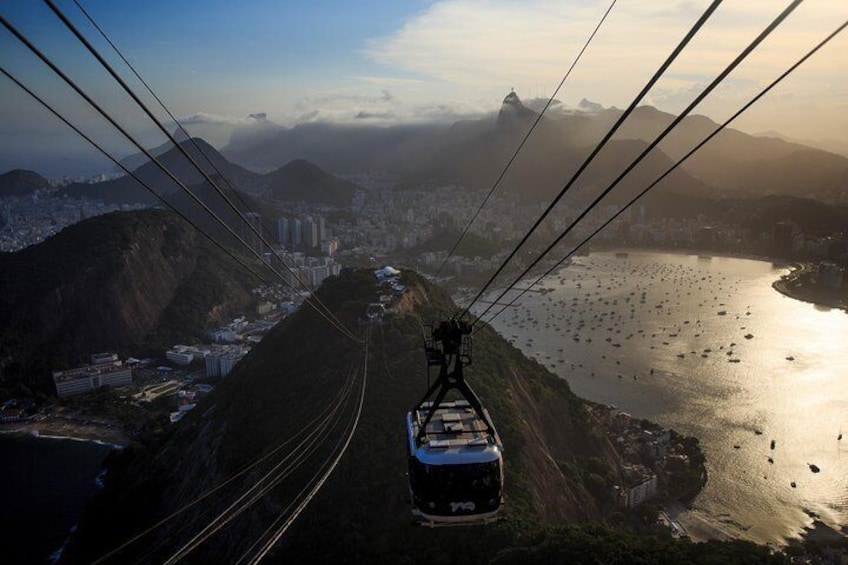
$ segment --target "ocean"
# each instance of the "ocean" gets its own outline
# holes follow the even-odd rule
[[[51,554],[61,548],[78,522],[85,504],[97,491],[97,479],[101,472],[104,459],[112,448],[108,445],[64,438],[37,437],[23,434],[0,434],[0,546],[3,563],[26,564],[40,564],[49,562]]]
[[[535,287],[545,292],[529,292],[492,322],[494,327],[506,338],[568,382],[578,396],[606,404],[699,438],[707,459],[708,482],[688,515],[729,536],[778,545],[799,536],[819,522],[836,529],[848,526],[848,314],[792,299],[775,291],[770,285],[789,269],[767,262],[735,258],[629,251],[582,256]],[[472,309],[480,314],[485,304]]]

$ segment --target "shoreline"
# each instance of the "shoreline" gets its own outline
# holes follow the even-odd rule
[[[610,247],[609,249],[595,250],[596,253],[634,252],[659,253],[666,253],[678,255],[689,255],[739,259],[758,261],[771,263],[791,270],[786,279],[782,277],[772,283],[772,288],[786,297],[803,302],[819,306],[848,311],[848,300],[837,297],[823,297],[818,289],[803,285],[793,288],[789,287],[789,283],[808,273],[804,262],[746,253],[735,253],[727,251],[715,252],[706,252],[691,248],[633,247]]]
[[[848,313],[848,299],[841,298],[837,296],[828,297],[821,295],[821,291],[818,288],[805,285],[801,277],[810,274],[804,265],[795,265],[792,270],[786,277],[782,277],[776,281],[772,283],[772,287],[778,292],[790,298],[819,306],[842,310]],[[789,286],[794,282],[799,283],[795,286]]]
[[[594,250],[595,253],[633,252],[660,253],[665,253],[677,255],[688,255],[710,257],[738,259],[766,262],[788,268],[796,268],[801,265],[798,261],[770,256],[747,253],[727,251],[701,250],[694,248],[675,248],[640,246],[633,247],[613,247]]]
[[[785,535],[774,541],[756,541],[732,527],[734,523],[724,524],[720,518],[712,515],[706,509],[671,500],[666,507],[667,514],[688,532],[692,542],[697,543],[709,541],[747,540],[762,546],[776,547],[786,549],[799,542],[810,541],[843,541],[848,539],[848,524],[836,528],[816,520],[812,526],[805,527],[799,532]],[[784,292],[779,287],[779,283],[786,280],[791,274],[806,268],[802,262],[746,253],[719,252],[705,251],[688,248],[659,248],[610,246],[606,248],[594,249],[583,257],[587,258],[594,254],[607,254],[602,260],[612,260],[614,254],[619,253],[622,261],[628,260],[623,254],[668,254],[672,256],[688,256],[692,257],[738,259],[754,261],[771,265],[770,276],[763,277],[762,284],[768,283],[782,295],[803,302],[811,303],[832,308],[848,309],[848,303],[838,306],[828,304],[823,300],[818,301]],[[553,285],[549,284],[558,276],[558,271],[555,271],[534,288]],[[585,396],[579,395],[583,402],[598,403]],[[525,283],[534,281],[536,277],[530,276],[521,281]],[[498,332],[505,339],[509,340],[508,332]],[[512,345],[523,350],[517,340]],[[773,283],[767,279],[772,277],[779,278]],[[580,256],[575,256],[574,260],[580,262]],[[534,358],[528,353],[523,353],[529,358]],[[715,263],[716,269],[721,263]],[[817,271],[815,264],[812,271]],[[704,260],[704,265],[710,264]],[[565,265],[561,269],[568,269]]]
[[[13,435],[27,435],[39,438],[88,442],[109,446],[115,449],[122,449],[130,445],[133,441],[119,427],[111,428],[104,428],[100,426],[52,422],[47,420],[27,422],[17,422],[0,425],[0,434]]]

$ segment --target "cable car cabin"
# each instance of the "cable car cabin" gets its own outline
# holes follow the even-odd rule
[[[370,321],[378,321],[382,320],[386,312],[385,306],[381,303],[370,303],[366,309],[366,318]]]
[[[433,402],[425,402],[407,415],[407,433],[409,456],[409,481],[414,515],[421,524],[430,526],[484,523],[493,520],[503,504],[503,446],[497,433],[490,430],[466,400],[441,402],[427,425],[423,438],[419,436],[419,432],[428,415]],[[486,419],[490,419],[488,413],[484,411]]]

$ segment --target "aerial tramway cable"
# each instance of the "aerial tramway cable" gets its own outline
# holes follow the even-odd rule
[[[194,148],[204,159],[213,170],[225,183],[244,208],[250,213],[254,212],[249,205],[208,155],[189,133],[183,125],[174,115],[148,83],[141,75],[107,34],[105,30],[100,26],[78,0],[73,0],[74,4],[110,46],[138,80],[177,126]]]
[[[167,559],[163,563],[167,565],[173,565],[184,558],[231,521],[237,517],[270,492],[311,456],[328,437],[332,431],[341,421],[341,414],[336,415],[347,403],[353,390],[358,367],[354,367],[350,373],[351,377],[344,387],[344,393],[335,404],[331,413],[297,445],[294,451],[277,463],[217,516]],[[293,461],[281,469],[291,458]]]
[[[468,305],[457,313],[457,318],[469,313],[471,306],[480,299],[485,292],[547,216],[573,185],[577,179],[611,138],[626,119],[635,109],[637,105],[660,78],[671,64],[675,60],[722,2],[722,0],[713,0],[713,1],[663,63],[589,155],[562,188],[556,196],[530,228],[515,247],[488,280]]]
[[[440,275],[449,260],[454,254],[461,242],[467,234],[476,219],[508,171],[559,92],[606,19],[618,0],[613,0],[610,4],[568,69],[558,85],[507,162],[487,194],[470,219],[462,232],[437,271],[436,278]]]
[[[483,323],[489,324],[528,291],[556,269],[600,232],[663,180],[674,170],[682,164],[746,111],[814,54],[848,26],[848,21],[846,21],[809,51],[720,125],[715,128],[710,134],[689,151],[649,185],[639,193],[607,220],[592,232],[556,263],[523,289],[500,310]]]
[[[570,223],[568,227],[517,276],[492,302],[499,302],[502,297],[517,284],[568,234],[579,221],[583,218],[631,171],[706,97],[796,9],[803,0],[793,0],[723,71],[680,113],[675,118],[616,178],[605,190],[601,192],[577,218]],[[493,308],[493,304],[489,304],[480,315],[474,323],[479,322],[480,318]]]
[[[278,452],[297,438],[305,430],[299,430],[295,435],[217,485],[192,501],[111,551],[92,563],[99,563],[104,561],[155,530],[182,513],[226,486]],[[125,167],[88,136],[81,131],[42,99],[7,71],[0,66],[0,73],[6,76],[46,108],[109,158],[146,188],[155,194],[142,180],[137,178],[132,171],[127,171]],[[174,208],[167,201],[156,195],[170,208],[237,261],[245,268],[252,272],[256,277],[265,282],[260,275],[256,273],[229,250],[222,245]],[[311,428],[322,416],[329,406],[306,427]],[[326,418],[323,424],[319,424],[317,429],[321,431],[326,428]],[[277,476],[275,486],[284,477],[282,473]],[[295,449],[294,453],[303,445],[302,441]],[[297,464],[303,460],[301,456]],[[351,387],[347,387],[348,394]],[[287,460],[290,454],[283,462]]]
[[[226,486],[252,469],[274,455],[297,438],[305,430],[300,430],[295,435],[217,485],[205,493],[111,551],[92,563],[99,563],[106,560],[200,502]],[[155,195],[153,191],[131,171],[127,170],[122,164],[105,150],[6,70],[0,66],[0,73],[6,76],[51,112],[99,150]],[[246,268],[252,272],[251,268],[245,264],[229,250],[224,247],[167,202],[159,197],[161,201],[197,229]],[[302,463],[304,456],[300,455],[296,461],[296,465],[290,466],[275,477],[274,482],[270,487],[265,487],[258,496],[254,495],[250,504],[257,500],[275,486],[291,472],[292,468]],[[329,420],[325,418],[324,422],[315,429],[323,432]],[[323,416],[320,415],[306,427],[310,427]],[[295,447],[295,452],[304,445],[305,440]],[[289,454],[280,464],[285,462],[293,454]],[[263,280],[260,275],[253,273],[258,279]],[[314,439],[307,447],[314,445]],[[314,430],[307,439],[315,434]],[[351,387],[347,387],[348,395]],[[224,523],[230,522],[228,518]],[[213,531],[218,530],[220,526]]]
[[[169,202],[159,195],[142,180],[117,159],[107,152],[104,148],[83,132],[42,98],[0,65],[0,72],[30,96],[94,147],[159,200],[173,212],[190,225],[249,272],[256,279],[264,284],[269,284],[268,280],[257,272],[229,249],[215,239],[208,233],[197,225]]]
[[[91,565],[96,565],[103,562],[144,537],[227,486],[236,480],[274,456],[297,440],[309,430],[314,430],[323,426],[330,410],[344,398],[345,392],[349,389],[348,382],[353,373],[351,373],[335,399],[324,407],[319,414],[290,437],[287,438],[272,449],[241,468],[212,488],[195,498],[167,516],[112,550],[93,561]],[[303,444],[298,444],[292,451],[296,450]]]
[[[240,193],[195,139],[186,129],[142,76],[102,28],[78,0],[73,0],[77,7],[115,52],[138,80],[166,113],[185,136],[194,149],[200,154],[217,175],[227,186],[231,192],[248,213],[256,213]],[[267,235],[267,229],[264,223],[260,221],[259,228]],[[281,258],[277,256],[282,262]]]
[[[147,106],[67,17],[56,5],[52,0],[42,0],[46,4],[80,42],[123,89],[175,147],[201,175],[237,216],[241,217],[242,213],[211,177],[161,123]],[[246,221],[245,224],[274,255],[289,272],[296,281],[301,284],[304,288],[319,305],[324,308],[328,316],[334,317],[331,311],[311,291],[300,278],[282,258],[276,252],[268,241],[251,223]],[[352,339],[357,340],[350,331],[345,328]],[[243,239],[239,238],[246,247],[250,247]],[[225,225],[223,221],[215,215],[220,224]],[[341,326],[345,325],[337,319],[335,321]],[[259,253],[255,252],[258,257],[263,260]],[[211,215],[211,209],[205,207]],[[146,156],[150,153],[145,151]]]
[[[179,179],[153,155],[95,101],[87,94],[50,59],[43,53],[25,36],[12,24],[0,14],[0,23],[67,84],[116,129],[143,153],[152,162],[188,195],[196,203],[243,245],[286,284],[296,290],[262,255],[251,246],[199,198]],[[354,341],[360,341],[329,311],[325,312],[318,308],[314,302],[306,300],[312,308],[338,330]]]
[[[350,430],[345,437],[343,445],[339,448],[342,438],[337,443],[338,452],[330,463],[329,458],[324,466],[326,469],[317,482],[312,481],[313,487],[285,522],[282,526],[280,526],[252,559],[249,565],[256,565],[266,556],[296,520],[320,490],[337,466],[349,446],[358,426],[364,402],[368,371],[369,337],[370,331],[368,331],[363,345],[364,351],[362,382],[356,413],[350,426]],[[281,513],[280,518],[285,514]]]

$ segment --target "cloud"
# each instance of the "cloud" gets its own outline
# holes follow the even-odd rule
[[[418,96],[420,103],[427,94],[438,99],[446,92],[487,96],[492,110],[511,86],[528,98],[549,96],[609,4],[609,0],[575,0],[557,3],[550,0],[437,0],[426,5],[392,33],[365,41],[363,55],[383,68],[377,73],[360,77],[363,82],[384,85]],[[584,97],[608,106],[625,107],[707,7],[708,0],[633,0],[618,2],[557,98],[572,106]],[[748,0],[722,4],[645,101],[668,111],[680,110],[707,84],[785,7],[771,0]],[[695,112],[727,116],[848,17],[848,2],[803,3]],[[813,121],[834,132],[835,128],[809,105],[808,117],[790,116],[793,108],[779,104],[786,93],[809,102],[819,101],[819,108],[838,105],[837,93],[848,91],[848,58],[844,58],[845,38],[838,38],[797,72],[808,80],[789,80],[758,105],[769,110],[753,112],[763,122],[779,117],[794,128]]]
[[[420,79],[416,79],[396,77],[365,75],[359,75],[352,78],[359,81],[377,85],[386,86],[417,87],[426,84],[426,81]]]
[[[354,119],[359,120],[371,120],[375,119],[380,120],[389,120],[395,118],[395,114],[391,112],[380,112],[358,111],[354,117]]]
[[[214,114],[203,112],[198,112],[185,117],[179,118],[180,123],[184,125],[210,124],[221,125],[230,125],[234,126],[243,125],[248,125],[267,118],[266,113],[255,114],[251,114],[247,117],[240,117]]]
[[[367,86],[363,89],[353,87],[349,89],[320,93],[303,97],[294,103],[295,114],[291,117],[293,123],[327,122],[338,123],[369,123],[392,124],[433,122],[446,123],[464,119],[475,118],[493,110],[491,99],[484,98],[474,101],[446,98],[442,100],[421,102],[405,97],[398,96],[385,89],[376,93]]]

